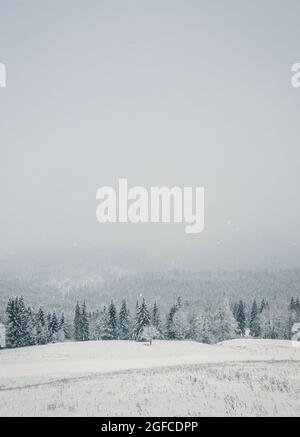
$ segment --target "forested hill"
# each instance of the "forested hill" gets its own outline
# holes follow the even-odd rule
[[[125,295],[129,305],[133,306],[138,298],[142,295],[149,302],[156,300],[162,308],[166,308],[179,296],[193,303],[202,303],[225,293],[230,300],[237,300],[243,298],[246,303],[264,298],[288,301],[293,296],[300,296],[300,269],[269,271],[271,270],[224,272],[199,272],[175,269],[162,271],[142,272],[109,266],[93,268],[82,268],[78,266],[65,268],[61,265],[59,269],[52,269],[36,265],[28,269],[0,269],[0,318],[3,314],[9,297],[16,295],[23,295],[29,305],[61,309],[67,314],[72,311],[77,300],[86,300],[90,306],[97,308],[113,300],[118,304]]]

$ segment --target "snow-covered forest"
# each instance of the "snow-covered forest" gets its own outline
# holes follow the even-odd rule
[[[156,302],[149,306],[144,298],[137,301],[134,309],[130,309],[124,298],[119,308],[112,300],[109,305],[92,311],[88,308],[85,301],[81,304],[77,302],[72,319],[66,319],[64,313],[58,314],[54,311],[46,313],[41,306],[37,309],[26,305],[23,297],[9,298],[6,310],[6,346],[10,348],[41,344],[60,342],[67,340],[83,341],[94,340],[123,340],[150,341],[154,339],[183,340],[187,339],[210,344],[241,337],[249,336],[254,338],[277,339],[290,339],[292,335],[291,330],[294,323],[300,321],[300,299],[292,297],[289,302],[279,304],[276,300],[269,301],[263,298],[259,303],[255,299],[250,306],[241,299],[235,302],[229,302],[227,298],[223,297],[203,306],[196,306],[179,297],[167,312],[163,311]]]
[[[258,304],[265,298],[271,303],[275,298],[278,304],[286,305],[290,300],[292,296],[298,296],[300,288],[300,269],[295,269],[228,271],[221,270],[217,271],[191,270],[180,268],[170,268],[166,265],[157,266],[141,257],[137,259],[131,255],[121,259],[113,259],[101,257],[98,252],[86,256],[73,254],[69,258],[65,255],[53,257],[20,259],[14,258],[3,260],[0,264],[0,322],[5,316],[5,311],[8,299],[12,296],[23,296],[29,306],[34,307],[44,306],[46,312],[55,310],[59,314],[63,311],[67,319],[72,319],[76,302],[85,300],[89,308],[100,309],[109,304],[112,299],[119,307],[124,297],[133,311],[138,297],[142,295],[148,303],[152,304],[156,301],[163,313],[167,313],[178,297],[181,296],[192,304],[201,307],[217,299],[222,299],[225,294],[231,303],[237,302],[241,299],[251,308],[254,298]]]

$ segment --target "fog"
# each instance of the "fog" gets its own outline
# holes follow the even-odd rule
[[[0,88],[0,252],[2,257],[93,250],[143,254],[179,265],[213,269],[231,269],[299,266],[300,252],[299,140],[300,90],[291,86],[291,66],[300,60],[300,1],[255,0],[251,2],[236,0],[222,1],[130,0],[98,1],[94,0],[32,1],[0,0],[0,62],[6,65],[6,88]],[[200,186],[205,188],[205,227],[201,234],[185,234],[183,224],[100,224],[96,219],[96,192],[100,186],[117,187],[119,178],[126,178],[130,186]]]

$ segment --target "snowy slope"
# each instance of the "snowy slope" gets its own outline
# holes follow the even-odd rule
[[[94,374],[134,369],[151,368],[191,364],[256,361],[300,360],[300,348],[295,348],[290,341],[264,340],[249,340],[226,341],[216,345],[209,345],[188,341],[155,341],[152,346],[144,343],[121,341],[109,341],[69,342],[0,351],[0,383],[3,388],[8,381],[30,377],[44,381],[59,377],[71,377],[83,374]]]
[[[300,416],[300,348],[293,347],[291,342],[266,340],[236,340],[214,345],[206,345],[185,341],[156,341],[151,347],[142,343],[117,341],[105,342],[65,343],[0,351],[0,416],[164,416],[209,416],[213,415],[230,416]]]

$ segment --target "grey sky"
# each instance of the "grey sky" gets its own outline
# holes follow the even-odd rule
[[[57,0],[32,1],[0,0],[0,61],[7,66],[7,88],[0,88],[0,253],[15,253],[60,251],[72,248],[74,244],[80,247],[111,245],[127,250],[135,249],[198,265],[204,268],[270,266],[298,266],[300,259],[299,139],[300,91],[291,87],[291,65],[300,61],[300,1],[225,1],[128,0],[110,1]],[[116,185],[119,177],[127,177],[130,185],[204,186],[206,190],[206,220],[204,233],[198,235],[185,235],[183,225],[99,225],[95,218],[97,188],[102,185]]]

